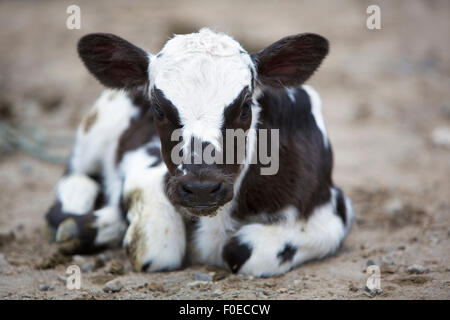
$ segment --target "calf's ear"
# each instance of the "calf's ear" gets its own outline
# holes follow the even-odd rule
[[[78,53],[87,68],[101,83],[107,87],[121,89],[128,89],[137,87],[146,84],[148,80],[149,56],[145,51],[137,47],[125,40],[112,34],[104,33],[93,33],[85,36],[80,39],[78,43]]]
[[[296,86],[300,85],[308,79],[320,65],[322,61],[328,53],[329,47],[327,39],[319,35],[310,33],[304,33],[283,38],[257,53],[252,54],[252,58],[256,65],[257,69],[259,82],[264,85],[275,87],[292,86]]]

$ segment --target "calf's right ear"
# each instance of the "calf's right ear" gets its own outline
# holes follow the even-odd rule
[[[104,33],[93,33],[85,36],[80,39],[78,43],[78,53],[87,68],[101,83],[107,87],[119,89],[129,89],[144,85],[148,82],[149,55],[143,50],[137,47],[125,40],[112,34]]]

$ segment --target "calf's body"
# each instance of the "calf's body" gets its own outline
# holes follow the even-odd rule
[[[143,85],[134,85],[126,91],[112,90],[104,91],[78,129],[75,146],[66,173],[57,186],[57,199],[47,215],[48,222],[55,231],[55,239],[64,248],[72,252],[90,251],[123,244],[135,269],[145,271],[174,270],[188,263],[199,263],[229,268],[233,272],[263,276],[270,276],[283,273],[308,260],[320,258],[335,252],[348,233],[353,219],[353,213],[350,202],[332,180],[332,151],[322,115],[320,97],[312,87],[290,82],[292,78],[303,78],[297,73],[285,79],[278,61],[274,69],[279,78],[274,86],[263,69],[254,66],[268,58],[261,54],[255,61],[244,57],[245,63],[249,64],[248,83],[243,80],[242,87],[250,89],[251,120],[246,116],[230,118],[227,111],[234,107],[236,99],[224,98],[227,102],[219,123],[222,129],[239,126],[256,131],[253,136],[248,137],[246,162],[234,168],[210,167],[206,164],[175,167],[168,158],[166,132],[169,125],[183,128],[183,137],[192,133],[192,137],[213,143],[213,127],[207,127],[216,120],[204,109],[191,119],[192,104],[183,110],[179,99],[173,91],[156,75]],[[193,195],[186,191],[173,195],[188,178],[201,182],[219,179],[218,188],[225,188],[222,175],[231,181],[229,187],[230,199],[217,196],[221,203],[212,209],[203,210],[185,204]],[[261,175],[263,165],[249,161],[256,156],[260,129],[279,130],[279,168],[275,175]],[[166,88],[160,91],[173,108],[163,114],[168,118],[161,121],[161,114],[151,111],[157,107],[152,93],[160,88],[156,85]],[[207,40],[223,46],[235,44],[204,30],[188,40]],[[203,131],[194,125],[196,121],[202,121],[202,117],[210,117],[209,123],[203,122]],[[171,60],[171,47],[167,45],[160,55],[167,55]],[[275,46],[277,55],[285,53],[282,46]],[[231,96],[238,94],[240,90],[229,89]],[[169,112],[173,112],[177,121],[171,121]],[[261,75],[255,76],[255,70],[260,70]],[[153,59],[151,63],[162,69]],[[288,54],[283,61],[291,59]]]

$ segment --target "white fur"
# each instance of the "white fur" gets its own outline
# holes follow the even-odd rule
[[[152,141],[138,148],[139,149],[129,151],[124,154],[122,159],[120,163],[120,168],[121,176],[125,177],[131,175],[136,171],[140,171],[144,170],[153,164],[157,161],[157,157],[152,156],[148,154],[147,149],[153,147],[160,148],[160,141],[158,137],[155,137]]]
[[[234,233],[238,226],[237,222],[231,218],[231,204],[228,204],[221,208],[215,217],[200,217],[198,223],[194,236],[191,251],[193,261],[204,264],[220,266],[224,266],[222,255],[222,249],[232,234]]]
[[[180,215],[166,197],[164,190],[164,178],[167,172],[166,166],[162,163],[158,166],[153,168],[148,168],[148,163],[154,162],[154,157],[148,156],[146,161],[140,150],[132,152],[128,152],[126,162],[134,164],[133,168],[128,167],[126,179],[124,185],[124,192],[125,198],[131,192],[137,192],[139,196],[132,205],[127,215],[130,225],[124,239],[124,245],[128,246],[134,241],[136,252],[132,255],[135,259],[131,261],[137,270],[147,263],[152,262],[147,272],[164,269],[171,270],[180,267],[186,250],[186,238],[184,224]]]
[[[105,159],[105,155],[112,144],[116,143],[124,130],[128,127],[130,119],[137,114],[138,110],[131,102],[129,98],[124,92],[112,90],[104,90],[90,111],[88,117],[96,113],[96,119],[91,128],[86,133],[83,123],[78,129],[74,148],[70,163],[71,171],[77,173],[100,173],[101,167],[104,162],[112,159]]]
[[[323,116],[322,111],[322,104],[321,99],[319,95],[316,90],[315,90],[311,87],[307,85],[303,85],[302,87],[307,93],[310,99],[311,105],[311,111],[313,115],[317,125],[321,132],[323,137],[324,144],[327,148],[329,145],[328,136]]]
[[[153,56],[150,65],[150,84],[163,91],[165,95],[177,108],[183,127],[183,140],[189,142],[192,136],[210,142],[218,149],[221,136],[220,128],[223,122],[223,114],[225,107],[231,103],[239,94],[246,85],[251,89],[251,75],[250,68],[255,69],[250,57],[235,40],[224,34],[214,32],[208,29],[202,29],[197,33],[182,35],[177,35],[166,43],[159,56]]]
[[[99,190],[98,184],[87,176],[82,174],[74,174],[61,178],[57,187],[57,198],[61,203],[63,212],[77,215],[81,215],[89,213],[93,209]]]
[[[127,227],[121,212],[118,207],[108,206],[95,211],[94,214],[96,218],[94,225],[97,229],[97,234],[95,240],[95,245],[106,245],[113,246],[119,244]]]

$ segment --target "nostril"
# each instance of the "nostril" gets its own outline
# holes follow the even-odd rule
[[[217,186],[216,186],[209,192],[212,194],[214,194],[220,191],[222,187],[222,183],[218,183]]]
[[[189,194],[193,194],[192,190],[190,189],[189,188],[187,185],[183,184],[182,186],[181,184],[181,188],[184,193]]]

